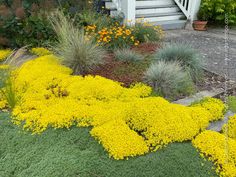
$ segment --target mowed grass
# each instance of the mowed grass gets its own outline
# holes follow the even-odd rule
[[[49,130],[40,135],[31,135],[30,133],[22,131],[21,129],[11,123],[8,113],[0,113],[0,177],[211,177],[216,176],[211,163],[202,159],[196,150],[189,142],[185,143],[174,143],[165,148],[154,153],[150,153],[144,156],[137,157],[126,160],[118,161],[111,159],[98,142],[91,137],[89,133],[89,128],[73,128],[70,130],[63,129],[53,130]]]

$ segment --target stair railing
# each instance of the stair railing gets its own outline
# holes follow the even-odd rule
[[[199,9],[201,1],[202,0],[174,0],[175,2],[187,18],[187,19],[192,21],[197,19],[197,13]]]

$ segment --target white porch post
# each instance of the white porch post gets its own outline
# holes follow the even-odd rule
[[[201,0],[189,0],[191,1],[190,5],[191,3],[190,18],[191,22],[194,22],[192,21],[197,20],[197,14],[199,10],[201,2]]]
[[[124,14],[124,16],[125,20],[124,18],[125,23],[127,23],[129,25],[133,25],[135,24],[135,20],[136,4],[136,0],[121,0],[121,12],[125,13]]]

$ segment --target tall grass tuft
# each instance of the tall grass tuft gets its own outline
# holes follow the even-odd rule
[[[144,60],[144,56],[143,55],[136,52],[132,50],[128,49],[119,49],[114,52],[114,53],[116,60],[124,62],[138,62]]]
[[[155,54],[154,55],[154,60],[159,61],[163,61],[170,62],[174,61],[175,62],[179,62],[182,67],[189,72],[193,80],[196,81],[202,78],[203,74],[203,67],[204,65],[202,57],[199,55],[197,51],[190,47],[184,44],[171,44],[173,45],[169,45],[164,48],[160,50]]]
[[[14,84],[14,77],[12,77],[10,67],[8,67],[0,69],[0,94],[7,102],[8,107],[12,110],[16,105],[18,101],[19,100],[17,96],[16,91]]]
[[[76,28],[73,23],[73,20],[71,20],[60,11],[55,11],[49,18],[50,21],[58,37],[58,42],[53,48],[56,53],[62,58],[62,63],[69,67],[73,70],[73,74],[78,75],[84,75],[86,74],[98,65],[103,63],[103,59],[106,52],[100,47],[95,44],[93,39],[87,38],[83,30]]]
[[[144,79],[148,84],[152,86],[155,92],[161,95],[166,97],[171,98],[175,97],[176,95],[183,94],[185,95],[193,93],[194,89],[194,86],[190,76],[187,72],[183,71],[181,67],[178,62],[173,62],[169,63],[164,61],[160,61],[152,64],[148,69],[145,74]]]

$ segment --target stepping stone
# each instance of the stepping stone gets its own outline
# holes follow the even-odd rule
[[[225,115],[223,120],[222,120],[211,122],[207,129],[208,130],[216,131],[217,132],[221,132],[224,124],[226,124],[228,121],[230,116],[234,116],[232,115],[236,114],[231,111],[227,111],[227,113]]]
[[[191,105],[191,103],[198,101],[204,98],[205,97],[213,97],[220,94],[224,92],[224,90],[220,88],[216,89],[214,89],[210,91],[207,90],[196,93],[196,94],[189,97],[184,98],[173,102],[174,103],[183,105],[187,106]]]

